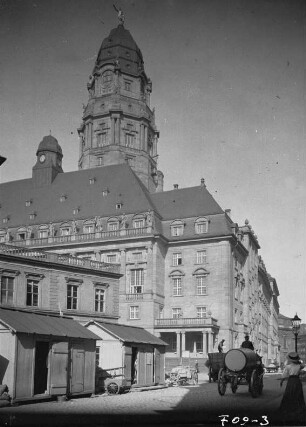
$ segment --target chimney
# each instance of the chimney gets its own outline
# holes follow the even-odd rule
[[[230,217],[231,217],[231,209],[225,209],[225,213]]]
[[[178,184],[174,184],[174,189],[178,189]]]
[[[206,187],[205,183],[205,179],[203,177],[201,180],[201,187]]]

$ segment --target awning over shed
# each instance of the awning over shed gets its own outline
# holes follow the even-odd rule
[[[126,343],[136,343],[147,344],[160,345],[167,346],[168,344],[144,329],[139,327],[130,326],[96,321],[91,321],[86,324],[87,327],[90,324],[94,324],[100,327],[105,331],[109,333],[120,340]]]
[[[76,321],[66,317],[61,317],[54,315],[37,314],[32,312],[28,312],[14,309],[0,308],[0,323],[2,324],[15,333],[21,333],[36,334],[54,336],[98,340],[100,338]]]

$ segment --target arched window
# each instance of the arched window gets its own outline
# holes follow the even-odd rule
[[[204,217],[200,217],[202,218],[197,218],[195,222],[195,232],[196,234],[200,234],[207,233],[208,231],[208,220]]]
[[[71,224],[67,223],[63,223],[62,225],[61,223],[60,230],[60,235],[63,236],[67,236],[72,234],[72,228]]]
[[[88,221],[84,221],[83,226],[83,233],[86,234],[94,233],[95,231],[95,221],[93,220],[86,220]]]
[[[109,218],[107,222],[107,230],[111,232],[115,232],[115,231],[119,230],[119,222],[118,218],[112,217],[114,218]]]

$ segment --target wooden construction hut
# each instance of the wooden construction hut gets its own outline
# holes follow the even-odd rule
[[[119,393],[122,389],[163,384],[165,380],[165,348],[167,344],[163,341],[142,328],[118,324],[95,321],[90,321],[85,326],[101,339],[97,341],[96,356],[96,362],[102,372],[102,382],[101,386],[105,386],[108,392],[113,393]]]
[[[46,315],[14,309],[0,308],[0,383],[7,384],[13,401],[48,399],[52,396],[90,394],[95,392],[95,351],[97,336],[76,321],[70,318],[51,315]]]

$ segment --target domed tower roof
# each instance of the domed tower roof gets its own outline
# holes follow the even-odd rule
[[[119,61],[121,70],[126,73],[131,74],[138,75],[140,70],[143,70],[143,57],[139,48],[128,30],[122,25],[118,25],[116,28],[112,29],[108,37],[106,37],[103,41],[98,54],[95,66],[94,72],[103,65],[110,62]]]
[[[61,155],[62,155],[62,150],[57,140],[52,135],[48,135],[48,136],[43,137],[43,139],[40,143],[37,150],[37,154],[42,151],[49,151],[53,152],[58,153]]]

